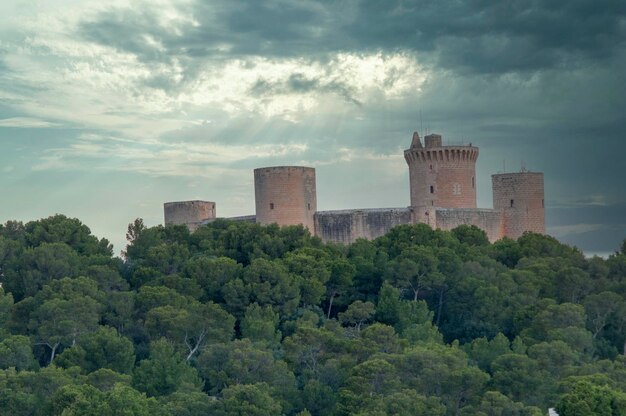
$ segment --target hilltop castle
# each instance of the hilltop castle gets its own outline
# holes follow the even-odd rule
[[[384,235],[393,227],[402,224],[425,223],[435,228],[450,230],[462,224],[475,225],[484,230],[491,242],[506,237],[516,239],[526,231],[545,233],[544,195],[543,173],[523,171],[516,173],[502,173],[492,175],[493,209],[477,208],[475,166],[480,150],[474,146],[443,146],[441,135],[433,134],[425,136],[423,145],[418,134],[414,132],[410,148],[404,151],[404,156],[409,168],[410,182],[410,206],[403,208],[353,209],[346,210],[317,211],[315,169],[310,167],[284,166],[259,168],[254,170],[256,215],[229,218],[233,220],[256,222],[262,224],[294,225],[301,224],[323,240],[349,244],[360,238],[372,239]],[[207,201],[184,201],[164,203],[165,224],[185,224],[192,230],[216,218],[216,203]]]

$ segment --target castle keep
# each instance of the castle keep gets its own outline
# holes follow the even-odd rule
[[[493,209],[477,208],[475,166],[480,150],[474,146],[444,146],[440,134],[425,135],[423,144],[418,134],[414,132],[410,148],[404,151],[404,156],[409,168],[410,186],[410,206],[401,208],[357,209],[325,211],[317,211],[315,169],[310,167],[290,166],[265,167],[254,170],[256,215],[230,218],[241,221],[253,221],[262,224],[294,225],[301,224],[323,240],[348,244],[359,238],[372,239],[383,235],[399,224],[425,223],[434,228],[449,230],[463,224],[474,225],[484,230],[491,242],[506,237],[516,239],[526,231],[545,233],[544,193],[543,173],[532,172],[502,173],[492,175]],[[164,203],[165,224],[185,224],[192,230],[216,218],[215,202],[205,201],[183,201]]]

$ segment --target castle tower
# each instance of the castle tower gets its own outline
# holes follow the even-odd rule
[[[503,229],[504,236],[514,239],[518,238],[526,231],[530,231],[545,234],[544,183],[543,173],[523,171],[525,172],[496,174],[492,175],[493,197],[494,209],[503,211]]]
[[[195,200],[189,201],[170,202],[164,203],[164,215],[165,225],[187,225],[191,232],[196,229],[205,221],[216,218],[216,206],[215,202]]]
[[[430,223],[427,212],[432,211],[436,208],[476,208],[476,191],[475,166],[479,151],[477,147],[460,145],[456,146],[443,146],[441,135],[435,134],[426,135],[424,147],[417,132],[414,132],[411,147],[404,151],[404,157],[409,167],[411,200],[411,206],[416,214],[415,221]]]
[[[314,231],[314,215],[317,209],[315,169],[309,167],[289,166],[259,168],[254,170],[256,217],[256,222],[262,224],[276,223],[281,226],[302,224],[309,229],[313,235]]]

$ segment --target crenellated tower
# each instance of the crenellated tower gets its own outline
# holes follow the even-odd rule
[[[432,211],[436,208],[476,208],[476,190],[475,167],[479,152],[478,148],[470,145],[444,146],[440,134],[431,134],[424,137],[425,141],[423,146],[417,132],[414,132],[411,147],[404,151],[404,156],[409,168],[411,206],[414,212],[414,221],[428,223],[435,226],[430,217]]]

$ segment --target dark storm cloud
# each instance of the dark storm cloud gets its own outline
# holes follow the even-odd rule
[[[601,224],[608,228],[621,228],[626,227],[626,203],[604,204],[591,203],[581,206],[571,205],[573,206],[548,207],[550,225],[555,227],[566,226],[572,224]],[[622,238],[626,238],[626,233]]]
[[[617,251],[621,243],[626,237],[626,203],[622,203],[599,205],[595,204],[579,206],[548,207],[546,214],[548,225],[548,232],[554,231],[559,240],[568,244],[575,245],[587,253],[605,253]],[[576,230],[577,225],[581,225],[581,230]]]
[[[321,5],[287,1],[240,1],[236,2],[222,1],[200,1],[182,11],[195,19],[197,24],[186,23],[180,30],[183,34],[170,31],[159,23],[158,10],[114,9],[100,14],[94,19],[79,26],[79,34],[89,40],[133,53],[146,60],[157,60],[174,57],[200,58],[234,57],[252,55],[290,56],[332,48],[328,42],[324,43],[334,31],[333,26],[329,26],[328,11]],[[164,51],[157,51],[144,35],[149,36],[163,45]]]
[[[333,32],[332,27],[333,20],[330,11],[321,4],[317,4],[313,2],[271,1],[263,2],[251,0],[236,3],[230,10],[225,10],[218,13],[218,19],[224,19],[228,31],[234,35],[231,39],[235,41],[234,53],[255,54],[263,54],[268,53],[277,55],[299,53],[313,52],[320,49],[320,41],[328,40],[327,35]],[[197,15],[211,7],[199,3],[197,10]]]
[[[577,64],[582,61],[608,58],[624,44],[625,34],[626,2],[619,0],[571,0],[549,1],[527,0],[498,2],[482,0],[462,2],[454,0],[406,1],[401,0],[332,2],[328,1],[250,1],[232,2],[200,1],[183,10],[193,16],[199,25],[186,24],[178,34],[160,26],[155,11],[145,12],[130,9],[109,11],[82,25],[79,32],[87,39],[133,53],[145,60],[168,60],[174,57],[199,58],[257,55],[270,56],[322,56],[326,53],[344,51],[361,52],[379,50],[420,52],[433,63],[447,68],[480,73],[500,73],[535,70]],[[164,50],[158,51],[143,35],[148,35],[163,45]]]
[[[279,81],[269,81],[261,77],[257,81],[250,89],[249,92],[252,96],[259,97],[290,94],[294,93],[299,94],[313,92],[334,94],[342,98],[347,102],[353,103],[358,106],[362,104],[356,97],[356,93],[355,89],[346,83],[338,80],[325,80],[313,77],[308,77],[300,73],[294,73]]]
[[[574,234],[559,236],[558,239],[562,242],[569,245],[575,246],[584,252],[587,256],[598,255],[605,257],[618,252],[626,234],[626,224],[619,227],[604,228],[597,230]]]
[[[438,58],[438,64],[454,69],[464,68],[479,72],[494,73],[540,69],[567,63],[574,59],[585,58],[603,58],[611,55],[616,47],[623,43],[624,35],[623,19],[626,13],[626,3],[619,0],[594,1],[582,0],[541,1],[533,0],[509,1],[473,1],[461,2],[453,0],[409,1],[396,0],[383,2],[363,1],[348,32],[364,44],[387,49],[404,48],[420,51],[432,51]]]
[[[271,94],[283,94],[291,92],[308,92],[319,88],[319,80],[315,79],[307,78],[301,74],[291,74],[286,81],[276,82],[269,81],[263,78],[259,78],[255,84],[249,90],[250,94],[257,96],[261,96]]]

